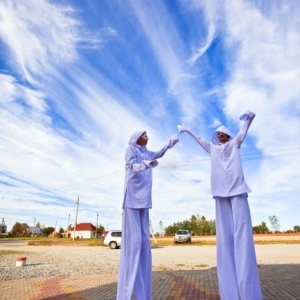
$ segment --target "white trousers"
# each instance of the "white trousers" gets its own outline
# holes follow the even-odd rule
[[[151,300],[152,284],[152,260],[150,239],[149,218],[149,209],[137,209],[125,208],[123,211],[123,217],[122,234],[121,249],[118,280],[117,296],[117,300],[130,300],[132,295],[133,287],[135,291],[135,300]]]
[[[216,220],[217,242],[217,270],[220,295],[222,300],[263,300],[260,284],[253,238],[252,225],[249,206],[247,198],[247,194],[243,194],[231,197],[215,197],[216,203]]]

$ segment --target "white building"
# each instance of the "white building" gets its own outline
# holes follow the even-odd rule
[[[82,238],[87,239],[96,238],[96,233],[97,231],[95,226],[90,223],[79,223],[81,224],[77,224],[75,230],[75,238]],[[74,238],[74,227],[73,227],[69,229],[70,237]]]

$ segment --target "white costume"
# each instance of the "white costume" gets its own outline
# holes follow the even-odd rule
[[[262,296],[256,260],[253,238],[251,217],[247,197],[247,193],[251,191],[245,181],[242,166],[240,155],[240,147],[255,116],[254,112],[248,111],[239,118],[245,122],[235,138],[232,138],[228,130],[223,126],[217,127],[211,143],[194,134],[186,125],[178,126],[180,132],[187,132],[210,154],[211,160],[211,181],[212,195],[216,202],[216,220],[217,242],[217,266],[220,295],[222,300],[262,300]],[[218,137],[218,132],[226,133],[229,137],[228,141],[224,144],[221,144]]]
[[[135,289],[135,299],[140,300],[147,300],[151,299],[152,285],[152,264],[149,223],[149,208],[152,208],[152,199],[151,195],[152,189],[152,168],[158,165],[157,159],[163,156],[167,150],[173,147],[178,141],[177,134],[173,135],[165,146],[160,151],[154,152],[147,150],[146,146],[139,146],[136,143],[144,131],[138,131],[131,136],[128,147],[125,154],[126,166],[125,186],[123,208],[122,243],[121,249],[118,281],[117,300],[126,300],[131,299],[133,288]]]

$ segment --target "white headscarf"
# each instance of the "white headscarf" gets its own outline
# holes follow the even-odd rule
[[[141,130],[143,131],[137,131],[131,135],[131,136],[128,143],[130,145],[135,145],[137,141],[141,136],[145,130]]]
[[[228,129],[222,125],[222,126],[219,127],[215,130],[212,140],[213,143],[218,144],[220,143],[220,141],[218,137],[218,134],[216,133],[221,132],[227,134],[229,137],[228,141],[229,140],[233,139],[232,138],[230,133]]]

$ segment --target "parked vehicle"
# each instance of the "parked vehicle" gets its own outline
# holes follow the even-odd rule
[[[174,237],[174,243],[191,243],[191,236],[188,230],[178,230]]]
[[[121,243],[122,231],[120,230],[111,230],[113,231],[109,231],[105,236],[104,241],[104,245],[106,245],[110,246],[111,249],[115,249],[121,247]]]

